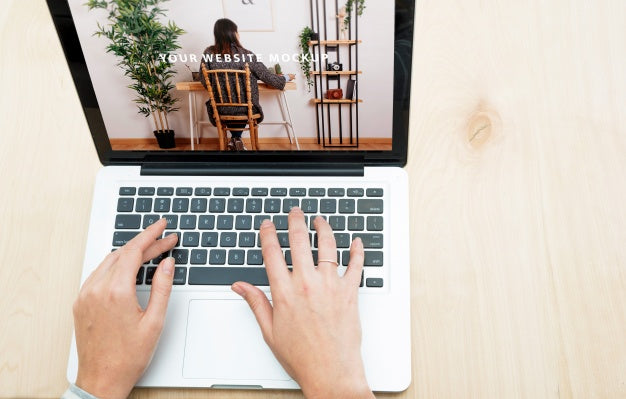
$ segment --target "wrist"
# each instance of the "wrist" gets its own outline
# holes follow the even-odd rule
[[[365,375],[352,377],[345,375],[330,379],[324,378],[319,378],[309,382],[306,381],[301,384],[302,391],[307,399],[337,398],[348,399],[366,399],[375,398],[364,376]]]
[[[74,385],[84,391],[100,399],[126,399],[133,387],[126,387],[118,381],[113,383],[105,381],[103,378],[91,378],[83,376],[79,373],[79,374]]]

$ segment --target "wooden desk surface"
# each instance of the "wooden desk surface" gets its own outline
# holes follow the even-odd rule
[[[187,82],[176,82],[176,90],[183,91],[205,91],[205,89],[201,82],[196,81]],[[263,82],[260,81],[258,82],[259,92],[270,92],[279,91],[281,90],[272,87]],[[291,82],[285,83],[284,91],[296,90],[296,82]],[[241,89],[244,90],[244,88]]]
[[[387,398],[626,398],[626,222],[625,190],[626,162],[626,10],[623,0],[528,2],[418,0],[409,165],[411,196],[413,383],[407,392]],[[57,398],[66,387],[65,370],[72,328],[71,305],[77,293],[95,175],[100,167],[75,90],[44,1],[7,0],[0,10],[0,85],[4,92],[0,99],[0,178],[2,227],[0,249],[0,397]],[[267,392],[184,391],[170,390],[136,390],[132,398],[266,398]],[[301,398],[299,392],[279,392],[277,398]]]

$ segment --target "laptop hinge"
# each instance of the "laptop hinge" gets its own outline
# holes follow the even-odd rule
[[[229,163],[193,162],[151,162],[142,164],[141,175],[148,176],[364,176],[364,163],[344,162],[333,163],[281,162]]]

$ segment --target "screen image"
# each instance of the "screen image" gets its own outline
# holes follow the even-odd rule
[[[276,0],[160,0],[155,1],[69,0],[70,9],[112,149],[116,151],[289,151],[343,150],[348,151],[392,151],[394,71],[394,2],[367,0],[320,0],[298,1]]]

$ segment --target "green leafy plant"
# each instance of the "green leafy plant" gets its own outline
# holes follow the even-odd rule
[[[139,113],[147,117],[152,116],[157,132],[170,131],[167,114],[178,110],[175,105],[178,100],[169,93],[175,87],[171,80],[176,73],[168,56],[175,50],[181,48],[177,43],[178,39],[185,31],[172,22],[163,23],[158,19],[165,15],[165,10],[158,6],[168,0],[90,0],[86,4],[90,11],[94,9],[102,9],[108,12],[106,27],[98,23],[98,30],[93,34],[110,40],[106,51],[112,53],[119,59],[118,65],[133,82],[128,87],[134,90],[138,96],[134,99],[139,109]]]
[[[313,84],[313,80],[311,72],[312,62],[312,55],[310,49],[310,44],[311,38],[314,33],[312,29],[307,26],[301,32],[299,36],[299,46],[300,52],[299,61],[301,69],[307,81],[307,85],[309,92]]]
[[[361,17],[366,7],[365,4],[365,0],[347,0],[345,5],[346,11],[346,16],[344,20],[344,26],[347,30],[350,24],[352,14],[356,1],[356,14]]]

